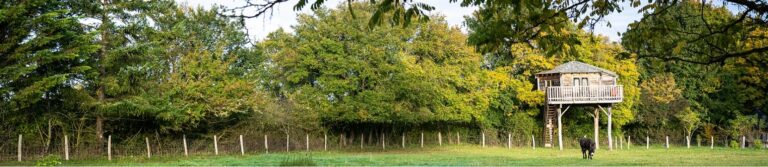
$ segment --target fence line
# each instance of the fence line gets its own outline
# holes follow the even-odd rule
[[[393,134],[379,133],[367,133],[330,135],[326,134],[304,133],[281,134],[275,133],[249,133],[226,135],[200,136],[189,138],[185,134],[178,138],[170,137],[162,138],[158,136],[152,137],[134,137],[122,138],[108,135],[106,141],[76,141],[72,143],[71,139],[66,135],[52,137],[50,145],[44,145],[43,139],[19,135],[17,141],[6,141],[0,142],[0,161],[33,161],[49,155],[63,156],[65,160],[89,160],[100,159],[111,160],[116,158],[135,157],[145,157],[149,159],[157,157],[170,156],[211,155],[232,155],[263,154],[277,151],[282,152],[344,150],[363,150],[407,149],[453,145],[475,145],[483,147],[535,149],[543,148],[539,140],[541,135],[532,135],[527,137],[521,134],[497,133],[471,133],[456,131],[452,132],[426,132]],[[701,137],[696,138],[692,137],[678,138],[668,136],[658,137],[646,136],[646,142],[632,143],[632,136],[618,136],[615,144],[621,148],[626,144],[628,150],[632,144],[645,145],[645,149],[652,149],[651,145],[660,145],[665,148],[672,147],[684,148],[703,147],[699,145],[691,146],[688,142],[709,142],[711,149],[728,147],[731,141],[739,141],[737,148],[743,148],[754,147],[755,141],[762,140],[766,143],[764,139],[750,139],[746,136],[730,139],[726,137],[711,136],[707,138]],[[567,148],[579,148],[578,137],[569,137],[563,139],[563,145]],[[398,143],[393,147],[386,148],[388,143]],[[294,137],[304,135],[304,138]],[[762,148],[768,147],[764,144]],[[606,149],[609,147],[600,147]]]

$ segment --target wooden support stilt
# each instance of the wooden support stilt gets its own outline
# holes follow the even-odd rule
[[[608,110],[606,116],[607,114],[608,120],[607,129],[608,129],[607,133],[608,137],[609,150],[613,150],[612,129],[612,117],[611,106],[608,106],[607,109]]]
[[[593,138],[595,142],[596,149],[599,149],[600,142],[599,141],[599,113],[598,108],[595,108],[595,110],[593,116],[593,129],[594,127],[593,134]]]

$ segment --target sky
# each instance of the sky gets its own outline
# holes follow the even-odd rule
[[[251,39],[258,41],[263,40],[269,33],[281,28],[287,31],[292,32],[290,26],[297,24],[296,18],[299,13],[312,14],[311,10],[307,7],[298,12],[292,10],[297,0],[288,1],[277,5],[272,12],[260,17],[246,20],[246,27]],[[622,33],[626,30],[627,25],[642,18],[642,15],[638,13],[636,8],[632,8],[627,4],[622,4],[624,10],[620,13],[615,13],[608,15],[602,23],[597,25],[593,31],[595,34],[599,34],[608,37],[610,41],[619,42],[621,37],[616,33]],[[465,15],[469,15],[478,7],[462,7],[457,3],[451,3],[447,0],[425,0],[423,1],[437,8],[430,13],[444,15],[449,25],[461,27],[466,34],[466,26],[463,25]],[[208,0],[176,0],[181,5],[186,5],[192,7],[202,7],[208,9],[214,5],[220,5],[230,7],[236,7],[244,5],[246,0],[220,0],[216,1]],[[338,4],[346,2],[345,0],[329,0],[323,5],[328,8],[335,8]],[[611,27],[607,27],[607,22],[611,22]]]

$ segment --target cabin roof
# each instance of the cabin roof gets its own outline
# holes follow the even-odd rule
[[[614,72],[601,68],[592,65],[577,61],[571,61],[564,64],[562,64],[554,68],[554,69],[537,73],[537,75],[544,74],[549,74],[570,73],[605,73],[609,75],[616,76],[618,75]]]

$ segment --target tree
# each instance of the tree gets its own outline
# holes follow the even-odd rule
[[[506,20],[502,18],[509,15],[505,13],[499,13],[497,9],[510,8],[514,19],[507,19],[504,23],[506,27],[511,27],[510,31],[500,33],[505,34],[495,40],[508,40],[513,43],[528,43],[535,42],[542,46],[547,45],[556,46],[577,45],[576,40],[562,40],[568,38],[569,34],[563,34],[561,30],[566,30],[569,20],[576,22],[579,28],[587,27],[591,29],[607,16],[624,10],[620,5],[627,3],[633,7],[640,7],[639,13],[653,16],[676,11],[670,9],[678,4],[692,2],[676,0],[664,1],[649,1],[644,4],[639,0],[609,0],[605,1],[587,0],[525,0],[517,1],[495,0],[451,0],[452,3],[459,3],[463,6],[482,6],[481,13],[486,20]],[[768,11],[768,4],[759,1],[739,0],[725,0],[721,7],[730,6],[745,10],[739,12],[737,19],[729,20],[712,24],[697,24],[689,26],[699,29],[693,32],[687,27],[664,27],[674,35],[684,35],[691,36],[690,40],[680,40],[680,43],[692,43],[704,40],[717,40],[722,36],[727,36],[739,29],[760,27],[764,27],[768,19],[765,15]],[[391,24],[399,24],[408,25],[414,18],[418,20],[428,20],[429,16],[425,13],[435,8],[424,2],[409,0],[400,1],[388,0],[383,1],[367,0],[372,4],[376,4],[376,9],[370,18],[369,25],[375,26],[388,19]],[[730,58],[739,57],[745,57],[752,53],[763,53],[768,51],[768,47],[764,47],[739,50],[726,50],[724,46],[712,45],[719,50],[712,52],[702,52],[701,56],[690,57],[674,55],[650,55],[642,54],[637,56],[644,58],[656,58],[664,60],[678,60],[704,64],[718,63]],[[246,0],[246,5],[222,11],[226,16],[244,18],[258,17],[264,14],[277,4],[287,2],[283,0],[270,0],[264,1]],[[310,4],[312,9],[316,9],[322,6],[325,0],[300,0],[294,5],[294,10],[299,10]],[[695,20],[706,17],[704,10],[699,13],[680,18],[684,20]],[[245,10],[254,10],[253,15],[242,15]],[[765,39],[759,36],[744,36],[749,39]],[[546,49],[560,49],[560,47],[547,47]],[[553,37],[560,37],[561,40],[552,40]],[[348,5],[356,0],[347,0]],[[382,17],[389,14],[395,17]],[[354,16],[354,10],[348,10]]]
[[[686,137],[688,137],[687,143],[690,147],[690,140],[692,140],[693,136],[693,131],[697,128],[698,128],[699,124],[701,121],[700,117],[698,113],[691,110],[691,107],[686,107],[683,111],[675,115],[676,118],[681,121],[681,123],[686,134]]]
[[[672,127],[672,118],[682,112],[685,108],[689,108],[686,100],[682,99],[681,92],[684,91],[677,87],[674,76],[671,74],[667,73],[657,75],[650,79],[642,82],[640,86],[642,92],[641,101],[641,110],[638,115],[638,121],[642,123],[648,128],[655,127],[655,134],[660,133],[669,133],[669,131],[663,131]]]
[[[442,123],[437,125],[448,126],[452,124],[469,124],[474,121],[486,122],[483,112],[488,104],[488,100],[483,89],[485,85],[480,69],[480,56],[473,52],[473,48],[462,43],[466,39],[457,28],[448,27],[444,20],[439,19],[405,28],[393,26],[383,26],[367,30],[365,19],[349,17],[348,11],[341,9],[333,10],[317,9],[314,16],[300,15],[298,25],[293,27],[295,31],[292,35],[279,30],[269,35],[269,39],[261,43],[261,47],[270,58],[269,65],[272,76],[266,83],[272,84],[279,97],[295,101],[302,106],[307,107],[309,112],[318,112],[325,126],[335,130],[350,129],[361,129],[361,127],[380,127],[376,129],[427,125],[431,123]],[[370,16],[373,6],[362,3],[356,3],[351,5],[359,16]]]
[[[79,24],[73,10],[66,7],[72,2],[57,2],[42,0],[26,1],[18,4],[11,2],[1,2],[0,33],[2,39],[0,45],[0,99],[1,112],[7,112],[21,110],[34,105],[41,100],[54,94],[59,94],[61,89],[71,89],[73,85],[81,84],[83,73],[92,68],[87,64],[79,63],[88,59],[88,54],[94,53],[98,47],[89,41],[94,37],[85,33],[85,27]]]
[[[681,90],[680,94],[687,104],[682,106],[694,106],[693,112],[697,112],[701,119],[712,127],[707,127],[710,136],[714,129],[728,129],[729,120],[734,119],[737,115],[750,113],[765,106],[764,93],[766,87],[756,83],[764,83],[761,76],[765,75],[766,59],[763,53],[753,53],[741,56],[722,59],[713,64],[702,62],[724,53],[757,49],[761,47],[764,40],[755,37],[762,33],[762,28],[758,28],[746,26],[732,26],[730,24],[741,18],[722,7],[714,7],[710,4],[703,4],[695,2],[684,2],[666,7],[669,11],[653,15],[647,15],[640,21],[632,24],[629,29],[624,35],[622,43],[629,51],[641,58],[638,62],[642,73],[641,78],[645,82],[659,75],[666,75],[670,73],[675,78],[677,87]],[[727,34],[715,33],[702,38],[697,32],[710,31],[712,27],[723,27],[730,26],[727,30]],[[654,112],[646,109],[655,108],[653,103],[643,103],[640,108],[645,112]],[[660,58],[642,59],[643,55],[663,55],[672,59]],[[682,57],[687,59],[678,59],[673,57]],[[653,118],[647,121],[654,121]]]
[[[4,118],[0,125],[0,133],[7,134],[22,134],[26,136],[36,136],[43,145],[43,152],[48,152],[55,134],[69,132],[53,132],[54,128],[64,127],[65,122],[69,122],[71,117],[77,118],[82,115],[80,111],[73,109],[72,103],[88,99],[83,96],[82,85],[87,84],[86,76],[92,68],[89,63],[83,63],[90,60],[89,56],[98,50],[98,45],[91,43],[94,38],[93,34],[88,34],[86,26],[81,25],[75,9],[70,8],[75,2],[67,1],[30,0],[32,1],[6,1],[0,2],[0,117]],[[1,136],[0,140],[10,140]]]

